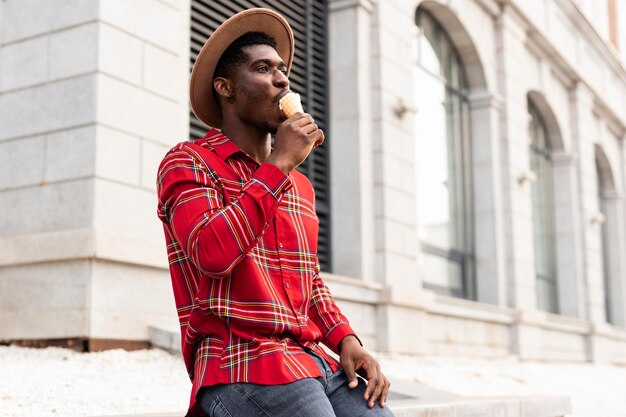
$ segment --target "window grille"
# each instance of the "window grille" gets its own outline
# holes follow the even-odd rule
[[[326,134],[328,141],[327,48],[327,0],[191,0],[191,48],[190,71],[203,44],[213,31],[227,18],[244,9],[255,7],[266,7],[281,13],[289,22],[294,32],[295,44],[295,55],[290,77],[291,88],[300,94],[304,109],[313,116],[317,124]],[[309,177],[316,191],[317,214],[320,220],[318,255],[322,269],[328,272],[331,268],[329,154],[327,143],[314,150],[304,163],[298,169]],[[196,139],[204,136],[207,129],[190,111],[190,139]]]

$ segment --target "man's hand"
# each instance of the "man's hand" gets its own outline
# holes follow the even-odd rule
[[[322,144],[324,140],[324,133],[314,122],[313,118],[308,113],[297,113],[283,122],[278,128],[275,137],[274,148],[266,162],[274,164],[287,174],[301,164],[308,156],[314,146],[318,146]]]
[[[367,379],[367,386],[364,393],[364,398],[368,403],[368,407],[372,408],[378,399],[381,408],[385,406],[390,386],[390,382],[383,374],[377,361],[361,346],[356,337],[350,335],[343,338],[339,345],[340,357],[340,364],[348,379],[348,388],[353,389],[358,386],[357,372],[362,376]]]

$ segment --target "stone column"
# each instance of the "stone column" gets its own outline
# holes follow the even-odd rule
[[[518,56],[523,56],[525,49],[526,34],[523,22],[506,6],[497,21],[500,74],[499,88],[505,104],[505,116],[501,118],[500,128],[502,149],[502,162],[505,234],[508,283],[508,306],[528,310],[536,310],[536,291],[534,267],[531,184],[522,178],[530,170],[527,99],[527,87],[517,80],[524,79],[524,72],[528,70],[519,64]]]
[[[597,170],[595,162],[596,158],[594,144],[600,142],[599,120],[593,116],[594,99],[592,91],[579,82],[573,87],[570,98],[572,137],[572,150],[579,155],[578,168],[579,198],[578,202],[579,224],[582,229],[581,237],[585,249],[581,256],[583,270],[584,298],[584,309],[582,317],[594,323],[604,322],[602,282],[601,274],[595,266],[601,264],[601,254],[598,250],[601,246],[599,228],[590,221],[591,217],[599,210]]]
[[[512,328],[512,339],[511,344],[513,351],[522,358],[540,358],[542,354],[537,342],[541,336],[541,330],[537,327],[541,321],[541,315],[537,313],[536,281],[534,267],[531,185],[526,178],[530,168],[527,100],[528,86],[519,81],[526,79],[526,72],[531,69],[522,65],[518,57],[526,55],[526,23],[508,6],[504,6],[498,19],[496,28],[499,73],[498,90],[504,101],[504,115],[501,119],[500,128],[502,151],[503,204],[507,283],[507,305],[518,310],[518,317]]]
[[[504,226],[502,207],[502,197],[500,191],[502,187],[501,156],[499,123],[502,109],[502,100],[490,93],[480,92],[470,95],[471,117],[471,132],[474,193],[474,233],[476,241],[475,250],[477,280],[476,285],[476,296],[478,301],[503,306],[507,304],[507,293]]]
[[[0,339],[88,338],[103,341],[110,339],[147,339],[147,325],[159,321],[176,322],[162,229],[156,217],[155,175],[160,160],[171,145],[188,137],[187,81],[189,70],[189,1],[68,1],[41,1],[2,2],[2,33],[0,97],[0,231]]]
[[[594,115],[594,94],[583,83],[579,83],[574,86],[570,95],[570,104],[572,111],[572,148],[579,156],[578,170],[580,195],[579,202],[580,224],[584,249],[582,256],[583,274],[584,317],[592,323],[592,331],[587,337],[587,359],[596,362],[603,362],[609,360],[610,354],[610,342],[607,338],[610,332],[606,323],[605,304],[605,292],[602,267],[603,260],[602,247],[601,224],[591,220],[600,211],[595,144],[602,143],[602,124],[599,118]]]
[[[329,31],[330,121],[331,189],[333,212],[331,217],[333,258],[333,273],[370,281],[375,280],[375,267],[374,198],[373,194],[374,174],[372,142],[371,81],[371,21],[375,2],[371,0],[330,0],[329,5]]]
[[[552,154],[554,185],[553,195],[554,201],[557,266],[557,294],[559,314],[566,316],[583,319],[587,318],[585,287],[583,277],[583,262],[584,252],[581,240],[580,196],[577,177],[577,158],[572,153],[556,152]]]
[[[147,324],[160,322],[175,325],[171,286],[167,269],[162,227],[155,215],[156,203],[156,172],[161,159],[173,144],[187,139],[189,126],[188,89],[190,26],[190,0],[134,2],[106,0],[99,3],[99,50],[97,88],[96,169],[93,222],[95,256],[90,297],[91,307],[90,336],[94,338],[147,338]]]
[[[413,74],[415,62],[411,54],[416,51],[417,29],[414,20],[416,3],[402,0],[385,0],[377,3],[374,18],[371,65],[372,69],[373,123],[374,195],[374,212],[376,229],[376,276],[386,287],[379,310],[379,349],[417,353],[426,351],[427,326],[425,305],[431,301],[432,293],[423,291],[419,268],[420,245],[417,233],[415,169],[415,113],[414,83]],[[411,331],[407,331],[406,323],[412,323]]]

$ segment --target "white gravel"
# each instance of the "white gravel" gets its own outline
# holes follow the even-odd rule
[[[158,349],[129,352],[121,350],[112,350],[95,353],[80,353],[70,350],[58,348],[37,349],[0,346],[0,416],[22,417],[47,416],[61,417],[149,413],[178,411],[184,413],[189,397],[190,383],[181,359]]]
[[[0,416],[23,417],[44,416],[64,417],[175,412],[184,414],[188,399],[190,385],[181,358],[157,349],[131,352],[116,350],[86,354],[58,348],[36,349],[0,346]],[[574,409],[573,417],[625,417],[626,379],[626,368],[585,364],[519,362],[515,358],[492,360],[378,355],[385,373],[393,378],[424,383],[434,388],[468,396],[568,395],[572,397]]]

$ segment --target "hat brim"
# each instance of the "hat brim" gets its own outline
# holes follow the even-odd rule
[[[292,30],[287,21],[279,14],[273,10],[262,8],[251,8],[235,14],[219,26],[207,40],[199,53],[192,70],[190,82],[190,101],[192,110],[196,117],[210,127],[221,128],[222,120],[221,109],[213,94],[213,79],[215,68],[220,58],[229,45],[247,32],[262,32],[276,39],[276,51],[287,66],[287,75],[291,71],[294,53],[294,38]]]

